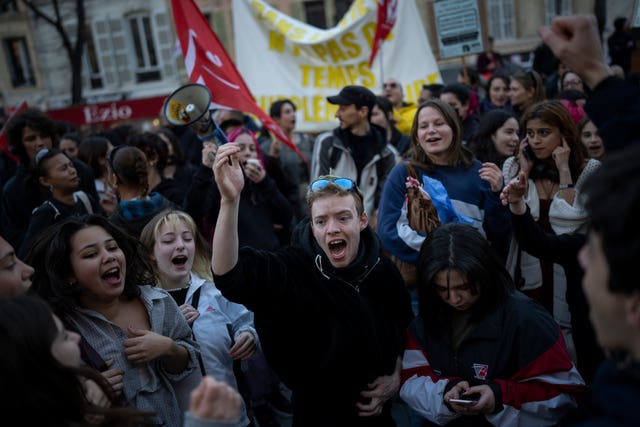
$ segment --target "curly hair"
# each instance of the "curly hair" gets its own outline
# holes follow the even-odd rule
[[[101,215],[89,215],[80,217],[76,216],[69,217],[49,228],[36,240],[27,255],[26,260],[35,270],[32,281],[34,290],[52,305],[57,313],[64,315],[71,312],[81,305],[79,298],[81,291],[80,286],[69,286],[69,279],[74,273],[71,263],[72,246],[71,239],[81,230],[94,226],[100,227],[113,237],[117,244],[124,254],[127,264],[123,294],[126,298],[130,299],[140,294],[139,285],[153,285],[155,281],[153,274],[154,270],[146,250],[139,241]]]
[[[19,158],[21,163],[28,165],[31,160],[28,155],[22,139],[22,134],[25,127],[28,127],[33,130],[39,132],[42,136],[51,138],[53,145],[56,145],[56,130],[54,121],[49,118],[44,112],[34,108],[29,108],[11,118],[6,125],[7,138],[12,152]]]

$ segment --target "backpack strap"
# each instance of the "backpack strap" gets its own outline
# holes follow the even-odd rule
[[[191,303],[192,307],[194,307],[197,311],[201,292],[203,286],[201,286],[195,291],[194,291]],[[203,377],[206,376],[206,372],[201,354],[198,351],[197,358],[200,370]],[[195,342],[196,340],[195,335],[192,331],[192,337]],[[190,326],[193,331],[193,322]]]
[[[84,206],[88,214],[93,214],[93,208],[89,199],[87,195],[84,191],[78,191],[74,192],[74,199],[81,201]]]

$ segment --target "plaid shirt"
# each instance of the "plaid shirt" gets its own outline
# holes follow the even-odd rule
[[[150,411],[156,414],[154,422],[160,425],[182,427],[183,415],[178,400],[188,401],[188,396],[177,396],[181,381],[186,381],[198,366],[196,355],[199,351],[199,347],[192,339],[192,332],[171,296],[164,290],[148,286],[140,286],[140,298],[147,310],[152,331],[171,338],[178,344],[187,349],[190,359],[187,368],[179,374],[171,374],[165,370],[160,358],[146,363],[132,364],[124,354],[123,341],[128,338],[127,333],[96,311],[79,308],[68,318],[72,325],[100,355],[106,361],[114,359],[112,367],[124,370],[124,388],[123,392],[125,404],[144,411]]]

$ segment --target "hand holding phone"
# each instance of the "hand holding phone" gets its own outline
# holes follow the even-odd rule
[[[462,395],[461,395],[457,398],[453,398],[449,399],[449,403],[453,403],[461,405],[472,405],[478,402],[480,395],[479,393],[472,393],[474,394]]]

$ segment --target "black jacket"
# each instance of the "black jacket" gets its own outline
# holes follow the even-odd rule
[[[358,417],[356,403],[362,400],[360,393],[377,377],[393,373],[396,360],[402,353],[405,341],[405,330],[413,316],[407,291],[395,266],[381,254],[377,236],[368,228],[361,233],[361,245],[358,257],[348,268],[334,270],[312,235],[308,221],[303,221],[297,226],[292,239],[294,245],[274,253],[245,248],[240,250],[238,264],[227,274],[215,277],[216,285],[228,299],[245,305],[255,313],[255,323],[267,360],[293,393],[294,426],[394,426],[389,409],[390,401],[380,417]]]
[[[5,185],[2,192],[2,229],[5,233],[5,237],[14,248],[20,248],[31,218],[32,211],[51,196],[50,191],[43,186],[27,182],[30,172],[26,164],[20,163],[15,174]],[[88,166],[79,160],[72,160],[80,181],[78,189],[83,191],[95,200],[99,200],[95,186],[93,174]]]

